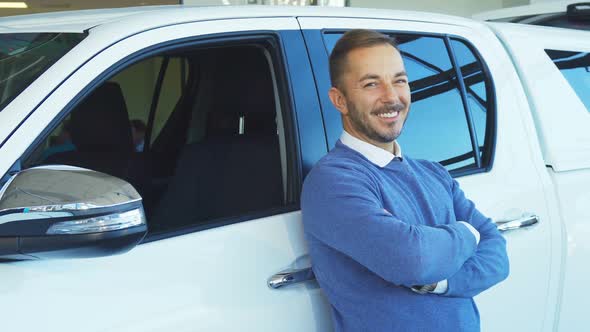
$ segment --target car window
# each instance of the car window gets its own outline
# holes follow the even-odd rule
[[[74,33],[9,33],[0,35],[0,111],[37,78],[71,49],[85,38],[86,34]]]
[[[548,55],[576,93],[587,109],[590,113],[590,52],[581,52],[557,50],[546,50],[547,55]]]
[[[166,233],[170,231],[192,231],[243,220],[246,216],[275,214],[287,205],[287,178],[291,173],[286,164],[287,142],[291,143],[277,124],[277,115],[281,110],[277,84],[271,73],[273,63],[266,46],[249,45],[184,49],[148,58],[124,69],[93,90],[65,116],[42,142],[25,158],[24,167],[47,164],[64,164],[88,168],[121,178],[132,184],[142,196],[150,233]],[[146,141],[140,150],[134,138],[137,127],[142,127]],[[146,144],[148,135],[153,135],[152,144]]]
[[[457,39],[449,39],[452,48],[448,48],[443,37],[401,33],[392,35],[398,43],[410,81],[412,96],[412,106],[402,134],[398,139],[404,153],[410,156],[440,162],[449,170],[457,174],[461,171],[483,169],[490,163],[492,151],[486,147],[491,146],[492,137],[486,139],[487,127],[491,125],[488,117],[492,115],[492,104],[488,102],[489,79],[484,73],[482,63],[466,43]],[[326,48],[330,53],[341,34],[328,32],[323,35]],[[463,91],[458,79],[457,70],[460,70],[465,91]],[[453,66],[451,55],[455,58],[457,67]],[[476,152],[480,161],[476,161]]]
[[[480,147],[481,158],[483,159],[489,156],[491,152],[486,157],[485,150],[491,143],[492,135],[486,135],[487,123],[492,112],[487,112],[494,106],[489,103],[488,90],[491,90],[489,80],[486,76],[481,62],[469,46],[463,41],[455,39],[451,39],[451,45],[461,71],[466,90],[467,102],[476,135],[477,141]]]
[[[115,76],[111,80],[119,84],[125,97],[132,128],[134,143],[137,151],[141,151],[155,141],[178,102],[186,83],[187,58],[179,56],[162,55],[150,58],[133,65]],[[149,115],[154,115],[150,122]],[[151,140],[146,144],[144,139]],[[150,111],[155,107],[154,112]]]
[[[406,41],[401,39],[399,45],[410,80],[410,85],[412,92],[412,104],[410,113],[399,141],[405,153],[416,158],[430,159],[441,162],[462,155],[471,151],[470,138],[460,93],[456,81],[449,56],[442,38],[423,37]],[[464,160],[449,165],[449,169],[458,168],[472,162],[471,160]],[[413,72],[428,71],[427,75],[421,75],[414,78]]]
[[[188,66],[187,59],[182,57],[167,57],[167,62],[164,62],[165,66],[161,66],[160,69],[162,73],[162,88],[160,91],[154,119],[153,120],[153,127],[151,130],[151,144],[157,138],[178,102],[186,85],[187,71]]]
[[[110,79],[109,81],[117,83],[121,90],[124,100],[130,122],[133,144],[135,151],[140,152],[144,150],[145,142],[145,138],[148,131],[147,126],[148,120],[152,106],[154,95],[160,94],[156,90],[159,70],[162,66],[164,58],[163,56],[156,56],[137,63],[125,69]],[[168,90],[168,86],[163,86],[164,89]]]

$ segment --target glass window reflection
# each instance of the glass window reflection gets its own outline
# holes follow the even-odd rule
[[[485,77],[483,71],[483,67],[480,62],[466,44],[460,40],[452,39],[451,44],[457,63],[460,68],[465,84],[469,110],[474,123],[477,140],[482,152],[485,145],[490,144],[485,141],[485,135],[487,115],[488,103],[487,98]]]
[[[590,113],[590,52],[577,52],[553,50],[546,50],[547,55],[551,58],[554,63],[569,83],[585,106]]]
[[[458,84],[455,70],[452,65],[451,59],[443,38],[432,36],[422,36],[415,34],[395,34],[410,81],[412,96],[412,108],[399,140],[405,154],[418,158],[426,159],[440,162],[450,170],[473,168],[475,164],[466,115]],[[472,114],[477,139],[480,146],[484,144],[488,104],[484,76],[481,64],[470,48],[460,41],[452,39],[452,47],[465,82],[468,106]],[[324,33],[324,41],[329,54],[342,33]]]

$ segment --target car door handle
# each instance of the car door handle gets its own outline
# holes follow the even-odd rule
[[[495,222],[500,232],[505,232],[522,228],[529,227],[538,223],[540,218],[536,215],[532,214],[530,215],[526,215],[522,217],[513,220],[509,220],[497,221]]]
[[[268,286],[273,289],[277,289],[282,287],[289,286],[294,284],[312,280],[315,280],[315,276],[313,272],[311,267],[306,268],[282,271],[272,276],[268,281]]]

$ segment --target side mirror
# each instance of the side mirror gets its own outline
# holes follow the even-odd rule
[[[139,243],[148,232],[141,197],[131,185],[124,181],[106,174],[71,166],[54,165],[37,167],[22,171],[12,177],[0,190],[0,259],[76,258],[105,256],[127,252]]]

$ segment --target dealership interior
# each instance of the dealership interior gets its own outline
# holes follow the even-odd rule
[[[8,2],[0,1],[0,16],[8,16],[59,11],[105,8],[164,5],[178,4],[207,6],[214,5],[280,5],[313,6],[354,7],[377,8],[426,11],[469,17],[477,13],[518,6],[555,2],[555,0],[453,0],[446,1],[432,0],[407,1],[403,0],[26,0],[24,1],[12,1]]]

